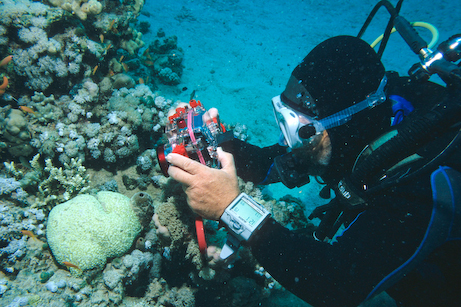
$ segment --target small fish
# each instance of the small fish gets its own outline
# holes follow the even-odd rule
[[[106,51],[109,50],[112,46],[111,42],[105,49]]]
[[[13,57],[14,56],[10,55],[4,58],[4,59],[0,61],[0,67],[7,65],[13,58]]]
[[[138,82],[139,80],[139,84],[144,84],[145,83],[143,78],[139,78]]]
[[[114,27],[114,25],[116,21],[115,19],[113,20],[112,20],[109,26],[109,30],[111,30],[114,34],[118,34],[118,30]]]
[[[145,81],[146,83],[147,84],[149,80],[149,76],[147,76]]]
[[[32,108],[25,106],[19,106],[19,110],[20,108],[23,112],[28,113],[34,114],[36,113]]]
[[[150,54],[149,48],[148,48],[143,52],[143,56],[144,56],[149,59],[152,60],[152,58]]]
[[[34,233],[28,230],[21,230],[21,233],[24,235],[32,238],[35,239],[37,238]]]
[[[128,72],[129,68],[129,67],[126,63],[122,63],[122,66],[125,72]]]
[[[121,55],[120,60],[119,58],[119,62],[122,62],[123,58],[124,60],[124,55]]]
[[[11,95],[9,94],[5,94],[3,97],[4,100],[7,101],[16,101],[14,102],[19,103],[19,101]]]
[[[153,66],[154,64],[154,62],[150,60],[147,60],[143,61],[143,64],[147,66]]]
[[[97,65],[93,68],[92,75],[94,75],[95,74],[98,68],[98,65]]]
[[[69,268],[74,268],[80,270],[81,270],[78,266],[69,262],[65,261],[62,263],[62,264]]]
[[[3,94],[8,85],[8,78],[5,76],[3,76],[3,82],[0,86],[0,93]]]
[[[193,90],[190,96],[190,99],[188,100],[190,100],[194,99],[196,91],[197,90]]]
[[[104,35],[102,34],[100,34],[99,39],[100,37],[100,42],[103,43],[104,43]]]
[[[113,70],[109,70],[108,75],[110,77],[114,76],[115,74]]]

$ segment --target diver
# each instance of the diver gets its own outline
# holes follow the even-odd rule
[[[293,71],[283,92],[271,100],[275,115],[283,134],[280,144],[261,148],[236,139],[222,144],[218,151],[221,169],[211,168],[178,154],[170,154],[165,158],[170,164],[168,175],[183,184],[190,207],[203,218],[223,221],[230,233],[222,254],[223,259],[232,255],[240,244],[246,244],[263,267],[289,291],[314,306],[356,306],[384,291],[393,298],[398,306],[457,306],[461,301],[461,154],[460,146],[461,80],[459,66],[452,62],[459,61],[461,40],[459,35],[453,37],[433,53],[424,43],[411,45],[421,56],[421,63],[412,68],[411,76],[400,76],[395,72],[386,71],[377,52],[359,37],[338,36],[326,40],[315,47]],[[279,181],[290,187],[300,186],[309,182],[310,176],[317,176],[326,186],[321,192],[326,198],[331,190],[335,195],[327,205],[318,208],[309,216],[321,218],[320,224],[310,236],[295,233],[277,223],[264,208],[239,190],[237,176],[261,185]],[[393,13],[390,29],[402,22],[397,9],[386,7]],[[447,85],[443,86],[428,81],[428,76],[437,73]],[[211,109],[205,116],[218,117],[217,109]]]

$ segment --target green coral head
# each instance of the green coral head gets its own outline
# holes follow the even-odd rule
[[[79,195],[64,203],[58,205],[51,210],[48,219],[46,235],[51,251],[59,264],[70,263],[77,266],[83,271],[95,268],[103,268],[108,258],[119,257],[129,251],[134,241],[141,231],[142,227],[135,213],[131,207],[130,198],[116,192],[101,191],[96,196],[85,194]],[[78,274],[78,270],[70,270]]]

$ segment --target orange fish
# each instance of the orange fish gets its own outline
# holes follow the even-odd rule
[[[128,72],[129,68],[127,64],[126,63],[122,63],[123,68],[125,72]]]
[[[105,49],[106,51],[109,50],[112,46],[111,42]]]
[[[147,84],[149,80],[149,76],[147,76],[145,81]]]
[[[28,113],[34,114],[36,113],[32,108],[25,106],[19,106],[19,110],[20,108],[23,112]]]
[[[139,84],[144,84],[144,82],[143,78],[139,78],[138,82],[139,80]]]
[[[5,89],[7,88],[8,84],[8,78],[5,76],[3,76],[3,82],[0,86],[0,95],[5,93]]]
[[[62,264],[69,268],[74,268],[80,270],[81,270],[78,266],[69,262],[65,261],[62,263]]]
[[[109,75],[111,77],[115,75],[114,71],[113,70],[109,70],[108,76]]]
[[[0,89],[6,89],[6,88],[8,85],[8,78],[5,76],[3,76],[3,82],[0,86]]]
[[[96,65],[93,70],[92,73],[93,76],[96,72],[98,68],[98,65]]]
[[[103,43],[104,41],[104,35],[102,34],[100,34],[99,39],[100,37],[100,42]]]
[[[144,62],[143,60],[143,64],[147,66],[153,66],[154,64],[154,62],[149,60],[145,60]]]
[[[112,20],[110,24],[109,29],[110,30],[115,34],[119,34],[118,33],[117,27],[116,29],[114,26],[116,20],[114,20],[116,19]]]
[[[22,234],[32,238],[36,239],[36,237],[34,233],[28,230],[21,230],[21,232]]]
[[[14,56],[10,55],[4,58],[4,59],[0,61],[0,67],[7,65],[13,58],[13,57]]]
[[[123,62],[122,61],[124,57],[124,55],[121,55],[120,60],[119,58],[119,62]]]

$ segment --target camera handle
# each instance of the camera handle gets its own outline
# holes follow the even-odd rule
[[[207,245],[205,237],[204,226],[202,217],[196,214],[195,223],[197,237],[197,241],[199,246],[199,249],[202,255],[206,254],[207,249]],[[197,143],[193,129],[193,109],[189,109],[187,115],[187,127],[190,138],[195,147]],[[200,150],[198,150],[197,153],[200,163],[206,165],[205,160]]]

